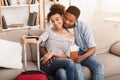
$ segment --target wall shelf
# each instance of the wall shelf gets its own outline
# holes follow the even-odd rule
[[[31,28],[35,26],[39,25],[39,29],[40,27],[40,8],[41,10],[40,5],[40,0],[34,0],[33,2],[33,0],[30,2],[27,1],[29,0],[23,0],[23,1],[21,0],[20,4],[15,4],[17,3],[12,0],[10,1],[12,2],[11,5],[2,4],[1,1],[1,0],[0,1],[0,29],[1,27],[0,31],[16,30],[17,29]],[[8,25],[15,24],[21,24],[21,22],[24,26],[22,27],[10,28]],[[3,26],[2,23],[3,25],[3,19],[1,19],[4,15],[4,20],[6,25],[7,25],[8,29],[3,29],[4,24]],[[31,25],[28,23],[31,19],[32,20],[32,24],[34,25]],[[30,14],[33,13],[35,12],[36,13],[31,15],[35,15],[31,17]],[[34,17],[34,21],[33,19]]]
[[[2,31],[9,31],[13,30],[26,29],[39,29],[41,27],[37,26],[26,26],[24,27],[20,27],[14,28],[2,29]]]
[[[34,6],[38,6],[38,4],[33,4],[27,5],[29,4],[26,4],[22,5],[15,5],[5,6],[1,6],[1,8],[9,8],[12,7],[10,8],[15,7],[23,7]]]

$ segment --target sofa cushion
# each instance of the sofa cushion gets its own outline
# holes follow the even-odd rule
[[[111,47],[109,51],[110,53],[120,56],[120,41],[118,41],[114,43]]]
[[[97,55],[98,57],[102,62],[104,66],[105,76],[106,77],[107,77],[115,75],[120,74],[120,57],[110,53],[103,53],[105,54],[101,54]]]
[[[36,61],[37,59],[37,49],[36,44],[30,44],[31,51],[32,53],[32,57],[33,61]],[[33,36],[39,36],[45,31],[40,29],[36,29],[34,30],[29,30],[28,35]]]
[[[3,39],[16,42],[20,42],[20,37],[23,35],[28,35],[28,30],[24,29],[25,30],[21,29],[19,30],[12,30],[0,32],[0,39]],[[29,45],[27,45],[27,53],[30,53],[28,54],[27,55],[27,60],[33,60],[31,58],[31,54]],[[22,56],[22,60],[25,60],[23,58]],[[23,52],[22,55],[23,57]]]
[[[6,40],[0,39],[0,66],[3,67],[10,68],[14,68],[21,69],[22,67],[22,47],[20,43],[10,41]]]
[[[90,80],[91,78],[91,73],[89,68],[84,66],[82,66],[83,71],[85,80]]]

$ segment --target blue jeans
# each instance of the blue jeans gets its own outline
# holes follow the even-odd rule
[[[74,72],[75,76],[74,80],[84,80],[84,75],[82,71],[82,67],[81,64],[77,63],[76,65],[75,63],[75,74]],[[64,69],[60,69],[56,71],[56,76],[60,77],[61,78],[56,80],[67,80],[67,75],[65,74],[66,70]]]
[[[55,75],[57,80],[69,80],[67,79],[66,70],[62,68],[57,70]]]
[[[84,80],[84,75],[81,64],[80,63],[76,63],[75,66],[75,80]]]
[[[84,80],[83,76],[80,76],[83,75],[83,74],[80,73],[79,69],[81,69],[81,65],[88,67],[91,70],[91,73],[92,73],[92,80],[104,80],[104,67],[103,64],[101,62],[95,55],[93,55],[89,57],[80,63],[81,65],[76,65],[77,67],[76,67],[76,73],[77,75],[75,77],[78,76],[78,78],[80,78],[81,77],[81,79],[76,79],[76,80]],[[85,52],[82,51],[79,51],[79,55],[83,55]],[[80,68],[79,68],[80,67]]]
[[[58,79],[56,80],[74,80],[74,72],[75,68],[74,67],[74,63],[71,59],[63,58],[56,58],[52,60],[52,63],[50,67],[49,65],[49,67],[42,64],[42,61],[41,63],[40,67],[41,65],[41,70],[42,70],[48,74],[51,75],[56,75],[54,76]],[[62,75],[61,73],[62,71]]]

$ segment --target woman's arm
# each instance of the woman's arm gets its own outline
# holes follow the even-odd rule
[[[49,52],[43,56],[43,60],[42,63],[44,64],[48,63],[46,62],[53,57],[60,58],[68,58],[68,56],[64,54],[57,53],[53,52]]]
[[[53,57],[60,58],[68,58],[68,56],[64,54],[57,53],[51,52],[53,56]]]

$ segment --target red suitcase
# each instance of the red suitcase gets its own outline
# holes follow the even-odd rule
[[[26,49],[26,45],[25,43],[23,47],[24,51],[24,69],[25,71],[21,73],[21,74],[17,76],[16,80],[49,80],[48,76],[47,75],[47,74],[40,70],[40,60],[39,47],[39,42],[37,42],[37,60],[38,70],[31,70],[27,71],[27,62]],[[36,40],[39,40],[39,38],[35,36],[33,37],[34,36],[29,36],[25,38],[36,38]]]

